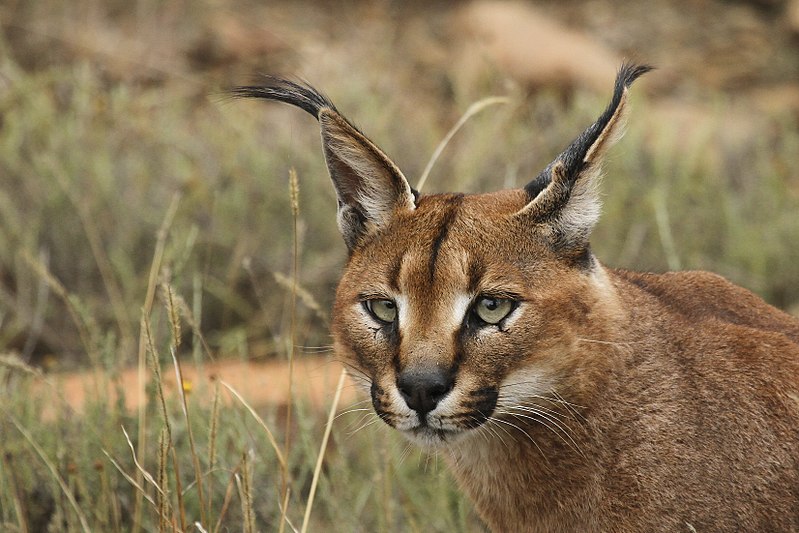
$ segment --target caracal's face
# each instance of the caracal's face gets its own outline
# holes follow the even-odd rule
[[[452,442],[484,430],[506,434],[537,407],[546,409],[547,398],[562,387],[562,376],[572,361],[559,357],[574,340],[574,324],[584,320],[588,303],[582,300],[594,272],[587,251],[565,258],[552,252],[541,235],[515,215],[527,201],[522,190],[481,195],[438,195],[421,198],[416,209],[398,218],[353,253],[338,288],[333,327],[338,355],[346,362],[354,379],[369,392],[377,416],[412,440],[427,447]]]

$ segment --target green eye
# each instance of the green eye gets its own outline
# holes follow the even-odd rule
[[[373,300],[366,300],[364,304],[366,308],[373,317],[382,322],[387,323],[393,323],[397,316],[397,309],[396,304],[394,301],[386,299],[375,299]]]
[[[490,324],[497,324],[511,313],[514,307],[512,300],[485,296],[478,299],[474,307],[474,311],[482,322]]]

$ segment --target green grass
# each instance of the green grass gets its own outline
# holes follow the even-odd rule
[[[300,111],[254,102],[232,102],[220,94],[221,79],[213,74],[130,80],[116,77],[94,59],[53,52],[53,58],[23,61],[24,51],[0,34],[0,344],[0,530],[19,531],[129,531],[138,519],[142,530],[202,527],[270,531],[281,529],[282,478],[287,476],[290,496],[285,518],[300,529],[328,416],[292,398],[291,441],[286,441],[286,409],[258,408],[263,424],[225,389],[197,388],[187,397],[186,411],[173,394],[161,405],[156,372],[147,372],[147,410],[132,413],[100,397],[78,416],[60,399],[58,373],[47,373],[48,387],[34,388],[43,367],[48,371],[90,366],[98,371],[98,387],[115,386],[121,368],[149,363],[155,352],[164,373],[173,371],[172,349],[186,365],[221,357],[286,358],[295,344],[299,356],[330,345],[325,315],[346,253],[335,226],[335,199],[323,165],[316,124]],[[762,117],[752,125],[751,141],[744,147],[726,144],[712,129],[684,142],[669,123],[652,123],[656,102],[635,94],[627,137],[610,154],[604,187],[605,214],[593,238],[594,252],[610,266],[662,271],[671,267],[713,269],[789,310],[799,304],[799,185],[794,167],[799,147],[797,123],[783,117]],[[479,88],[453,86],[451,99],[409,83],[384,46],[368,69],[342,65],[323,88],[341,108],[393,157],[415,184],[436,145],[477,96],[508,95],[510,103],[485,109],[455,135],[432,171],[424,191],[463,190],[473,192],[523,185],[597,115],[607,96],[575,92],[567,105],[557,93],[543,92],[529,98],[492,80]],[[411,450],[381,423],[352,432],[368,421],[358,411],[336,418],[320,475],[309,531],[480,531],[479,523],[439,460]],[[299,175],[298,274],[302,298],[292,294],[294,239],[288,174],[293,167]],[[123,427],[140,462],[164,494],[138,472]],[[148,21],[159,8],[147,3],[138,15]],[[733,109],[719,94],[718,116]],[[140,332],[142,318],[150,325],[151,343]],[[283,472],[276,450],[287,457]],[[393,83],[380,82],[391,70]]]

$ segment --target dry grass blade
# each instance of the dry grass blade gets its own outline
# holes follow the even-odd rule
[[[160,271],[168,233],[177,211],[180,201],[181,195],[177,192],[172,198],[156,237],[156,243],[149,273],[147,290],[141,316],[146,320],[150,315],[153,305],[156,291],[158,275]],[[138,353],[137,374],[137,392],[143,399],[146,394],[146,342],[144,329],[140,328]],[[146,402],[140,402],[137,415],[138,421],[137,452],[140,458],[144,459],[145,455],[147,436]],[[141,529],[141,515],[142,493],[137,491],[134,509],[132,531],[135,533]],[[141,481],[140,474],[137,474],[137,481]]]
[[[231,474],[227,485],[223,502],[217,522],[214,529],[214,533],[218,533],[222,526],[222,522],[225,516],[231,500],[236,477],[241,466],[240,463]]]
[[[194,362],[199,366],[202,362],[202,352],[212,361],[216,360],[215,356],[201,330],[200,324],[201,318],[202,284],[199,280],[200,276],[194,276],[193,281],[193,289],[194,293],[193,302],[193,308],[189,307],[184,298],[177,294],[172,293],[173,304],[180,313],[180,317],[185,320],[192,332],[194,339],[194,343],[192,351]]]
[[[285,456],[290,457],[293,396],[293,376],[296,345],[296,312],[299,266],[298,218],[299,214],[299,189],[297,171],[292,167],[289,171],[289,183],[292,214],[293,243],[292,266],[292,274],[293,280],[291,293],[290,314],[290,329],[288,353],[288,377],[284,445]],[[287,468],[286,475],[282,477],[281,490],[281,500],[287,502],[290,485],[289,473]],[[279,529],[280,533],[284,530],[286,507],[284,506]]]
[[[180,464],[178,460],[176,448],[173,445],[172,450],[172,462],[174,471],[175,485],[175,491],[178,501],[178,506],[180,522],[182,531],[186,531],[187,527],[186,526],[187,521],[186,518],[185,506],[183,498],[183,490],[180,472]]]
[[[417,191],[421,191],[432,169],[443,151],[453,137],[470,118],[489,106],[499,104],[504,104],[509,102],[508,97],[497,97],[495,96],[482,99],[472,104],[445,136],[434,151],[428,163],[423,171],[416,188]]]
[[[291,524],[287,516],[288,507],[291,493],[290,486],[284,496],[283,501],[281,505],[281,515],[280,517],[281,523],[278,530],[282,533],[285,529],[285,525],[289,524],[293,531],[296,531]]]
[[[253,511],[253,506],[251,480],[251,467],[248,460],[248,452],[244,452],[242,458],[242,482],[240,487],[242,507],[242,511],[244,519],[243,529],[245,533],[255,533],[255,519]]]
[[[211,472],[215,469],[217,458],[217,438],[219,423],[219,416],[220,394],[218,382],[214,384],[214,393],[210,418],[208,441],[208,471]],[[214,477],[212,475],[209,479],[208,496],[209,526],[213,521],[213,517],[211,514],[213,510],[212,502]]]
[[[151,355],[151,362],[152,370],[154,374],[156,387],[165,427],[168,433],[169,440],[171,443],[171,426],[168,414],[163,386],[163,381],[160,366],[160,359],[152,337],[151,327],[149,321],[143,316],[141,326],[145,336],[147,349]]]
[[[162,533],[168,531],[171,521],[171,514],[169,495],[167,466],[169,459],[168,457],[170,445],[170,436],[169,431],[163,427],[159,439],[159,459],[158,482],[163,491],[159,495],[158,499],[159,515],[159,532]]]
[[[219,417],[220,393],[218,383],[214,384],[214,395],[212,405],[209,433],[209,445],[208,460],[209,470],[214,470],[216,463],[216,443],[218,427]]]
[[[158,509],[156,502],[149,496],[143,486],[135,479],[126,472],[121,466],[107,451],[103,449],[103,453],[117,470],[133,487],[137,489],[137,493],[141,494],[143,498],[147,500],[154,508]]]
[[[298,176],[295,168],[289,168],[289,179],[290,197],[290,201],[292,212],[293,217],[297,217],[299,214],[299,191]]]
[[[306,308],[310,309],[326,326],[329,322],[329,317],[320,304],[308,290],[303,287],[295,280],[279,272],[273,272],[273,276],[278,285],[292,292],[296,291],[296,295]]]
[[[301,533],[305,533],[307,530],[316,490],[328,441],[332,428],[338,403],[340,399],[346,376],[346,370],[342,370],[328,416],[326,427],[313,475],[312,481],[301,529]]]
[[[25,505],[19,489],[20,484],[17,476],[17,472],[11,466],[12,455],[8,452],[0,453],[0,463],[2,463],[3,469],[0,473],[0,484],[8,485],[17,522],[20,533],[29,533],[29,528],[25,510]],[[4,472],[8,473],[9,479],[2,478]]]
[[[136,456],[136,451],[130,438],[123,425],[122,430],[126,441],[131,451],[133,461],[138,470],[141,474],[145,480],[146,480],[155,487],[159,494],[164,495],[163,491],[157,482],[152,476],[149,472],[147,472],[139,462]]]
[[[274,450],[282,472],[287,471],[287,464],[278,444],[273,434],[261,417],[257,413],[253,407],[229,384],[221,380],[221,383],[250,413],[266,432],[270,444]]]
[[[109,530],[117,533],[121,533],[122,529],[122,518],[121,503],[118,497],[118,490],[112,487],[107,468],[103,468],[99,469],[101,473],[101,492],[103,496],[104,504],[108,518]],[[102,464],[97,462],[96,468]]]
[[[80,508],[72,492],[58,472],[56,467],[50,460],[32,436],[13,416],[8,416],[11,422],[28,442],[45,464],[53,477],[56,481],[72,507],[80,522],[82,530],[87,533],[91,531],[86,517]]]
[[[171,329],[173,342],[176,349],[180,347],[182,332],[179,310],[172,287],[169,283],[163,283],[162,288],[163,296],[165,300]]]
[[[191,424],[185,391],[183,385],[184,382],[180,363],[176,355],[176,347],[174,344],[170,349],[175,370],[176,378],[178,384],[177,388],[181,402],[181,406],[185,419],[187,432],[197,486],[199,507],[202,523],[207,524],[206,515],[206,504],[204,496],[202,471],[200,467],[199,456],[197,452]]]
[[[15,353],[2,353],[0,356],[0,366],[5,367],[11,370],[17,370],[35,377],[40,377],[44,374],[38,369],[29,365],[19,357],[19,355]]]

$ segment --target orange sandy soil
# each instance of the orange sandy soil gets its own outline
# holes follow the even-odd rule
[[[285,361],[254,362],[237,360],[226,360],[207,364],[198,367],[185,361],[181,365],[185,391],[190,395],[200,393],[206,395],[210,404],[215,380],[223,382],[234,388],[251,406],[284,405],[288,399],[289,368]],[[52,395],[65,403],[76,413],[82,413],[88,401],[94,398],[103,398],[109,403],[117,401],[117,391],[120,386],[125,392],[125,406],[131,412],[136,410],[143,398],[138,382],[138,372],[135,367],[125,370],[112,380],[101,372],[89,371],[49,375],[38,380],[35,394]],[[312,356],[302,356],[295,360],[293,372],[293,394],[317,409],[329,409],[342,368],[340,364],[328,358]],[[166,398],[177,398],[177,379],[174,367],[163,367],[162,376]],[[343,388],[339,406],[345,406],[354,402],[357,396],[356,389],[348,377]],[[52,409],[45,409],[45,416],[54,416]],[[153,379],[148,371],[147,380]],[[222,396],[230,399],[229,393]]]

